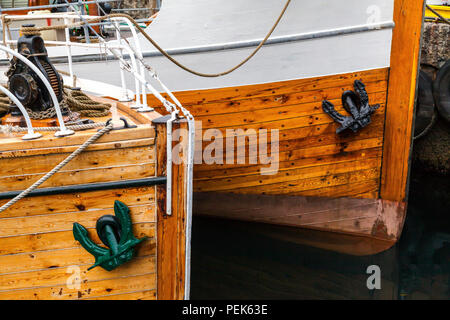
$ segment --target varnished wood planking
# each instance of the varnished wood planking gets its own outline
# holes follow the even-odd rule
[[[178,276],[176,278],[176,296],[180,299],[185,299],[186,295],[185,288],[185,281],[187,281],[185,277],[186,273],[186,228],[187,210],[186,212],[187,204],[187,198],[186,196],[187,192],[186,187],[189,182],[183,179],[179,179],[174,183],[176,195],[174,199],[177,206],[177,244],[176,242],[179,258],[177,261],[177,272]],[[186,177],[187,171],[188,141],[181,139],[180,145],[181,143],[182,148],[179,155],[182,160],[182,164],[176,165],[177,176],[181,176]],[[188,130],[188,124],[185,120],[181,120],[178,127],[182,130]]]
[[[330,88],[325,92],[321,91],[310,93],[314,96],[309,96],[310,92],[292,93],[289,95],[271,96],[260,98],[249,98],[244,100],[240,100],[220,103],[195,105],[188,107],[195,114],[197,119],[219,118],[227,116],[238,116],[241,112],[245,118],[246,114],[260,113],[259,114],[275,112],[278,110],[285,112],[289,111],[296,112],[300,115],[305,115],[319,113],[322,111],[321,104],[322,100],[325,99],[334,102],[340,101],[341,96],[344,89],[350,90],[353,86],[352,85],[342,88]],[[387,81],[383,81],[382,84],[375,86],[368,85],[368,93],[375,99],[387,91]]]
[[[272,163],[280,163],[279,170],[285,161],[284,156],[288,153],[295,150],[305,150],[312,148],[322,147],[327,150],[327,146],[337,146],[344,148],[350,145],[357,145],[359,141],[365,141],[382,137],[382,127],[378,130],[364,131],[354,137],[351,135],[346,136],[344,135],[340,138],[336,138],[335,134],[326,135],[279,141],[278,150],[271,150],[270,145],[267,151],[268,155],[278,156],[278,159],[274,159]],[[212,164],[197,166],[194,179],[205,178],[205,172],[209,172],[211,178],[218,174],[220,176],[225,173],[232,175],[234,171],[243,174],[259,171],[260,167],[265,167],[269,165],[261,164],[258,160],[253,166],[249,160],[258,156],[258,145],[255,140],[255,144],[251,144],[243,145],[240,141],[238,151],[240,152],[234,152],[234,156],[232,159],[225,151],[221,157],[219,153]],[[327,164],[325,159],[333,160],[325,155],[319,155],[314,159],[309,159],[311,165]],[[351,161],[352,152],[343,151],[335,155],[336,161],[340,160],[345,162],[345,156],[348,155]],[[218,139],[215,143],[220,146],[221,144],[225,148],[224,141]],[[227,171],[215,172],[218,169],[227,169]],[[361,150],[361,153],[362,158],[367,154]],[[238,160],[246,160],[238,163]],[[305,160],[303,156],[300,160]],[[293,161],[292,166],[296,166]],[[299,160],[294,158],[290,160]],[[253,152],[253,156],[249,155]],[[381,154],[377,156],[381,157]],[[230,164],[231,159],[233,160]]]
[[[196,114],[197,117],[201,117],[215,115],[231,114],[235,113],[269,109],[283,106],[294,105],[302,105],[302,111],[307,112],[312,112],[320,110],[320,104],[323,99],[332,100],[336,100],[340,99],[343,91],[348,90],[353,90],[353,84],[347,84],[339,88],[335,87],[327,88],[304,92],[294,92],[276,95],[271,95],[255,98],[249,98],[233,100],[226,100],[221,102],[217,102],[194,104],[188,106],[190,111]],[[370,94],[381,92],[386,92],[388,82],[384,79],[367,83],[367,90]]]
[[[78,131],[75,135],[64,137],[54,137],[52,132],[43,132],[43,137],[36,140],[23,140],[19,138],[6,138],[0,139],[0,145],[1,151],[0,155],[7,151],[22,150],[66,147],[71,146],[81,145],[93,135],[97,132],[97,128],[84,131]],[[119,143],[116,147],[121,147],[120,142],[128,140],[150,139],[154,137],[154,129],[149,125],[142,125],[137,128],[124,130],[113,130],[101,137],[96,142],[96,144],[100,144],[104,143],[113,142]],[[45,154],[51,150],[46,150]]]
[[[167,194],[166,190],[166,186],[156,186],[157,208],[157,272],[159,275],[163,275],[163,271],[167,266],[171,267],[166,254],[166,246],[172,247],[170,242],[169,244],[164,243],[167,224],[164,219],[167,219],[166,212],[166,198]],[[167,129],[166,124],[159,124],[155,124],[156,137],[157,159],[158,164],[156,170],[158,176],[167,176]],[[172,276],[164,277],[166,276],[161,276],[157,283],[157,299],[170,299],[173,295],[173,290],[169,290],[173,281]],[[173,267],[172,269],[165,269],[172,273],[176,272]],[[169,256],[174,253],[168,252]]]
[[[154,225],[155,221],[154,187],[148,188],[134,188],[128,191],[120,190],[110,190],[106,197],[98,198],[101,194],[105,195],[105,191],[96,192],[92,195],[87,192],[81,196],[67,195],[52,196],[54,201],[48,201],[40,204],[47,204],[59,210],[77,208],[77,211],[36,215],[23,217],[0,219],[0,229],[3,234],[0,238],[0,245],[3,250],[0,259],[0,292],[0,298],[8,295],[7,291],[14,292],[22,288],[27,292],[33,291],[37,294],[43,286],[56,286],[67,289],[65,282],[70,275],[66,273],[67,266],[80,266],[83,284],[87,285],[91,282],[95,283],[104,279],[114,282],[111,286],[115,287],[116,281],[123,282],[122,278],[150,272],[156,270],[153,256],[156,254],[156,246]],[[130,213],[132,218],[134,231],[137,237],[147,236],[151,238],[141,244],[137,250],[137,256],[146,258],[137,258],[135,263],[130,263],[110,273],[100,268],[86,273],[86,268],[94,263],[93,256],[80,247],[79,243],[74,240],[71,228],[74,221],[80,222],[87,227],[91,237],[95,242],[100,243],[95,231],[95,223],[97,218],[105,214],[111,214],[115,196],[119,198],[123,196],[130,197],[137,205],[130,205]],[[76,203],[67,204],[68,198]],[[154,280],[149,280],[152,284],[154,290]],[[28,236],[19,235],[28,232]],[[72,299],[74,294],[67,294]],[[89,211],[78,211],[86,208]],[[45,212],[48,208],[40,209]],[[10,236],[18,233],[18,236]],[[56,298],[53,296],[44,298]]]
[[[383,199],[404,201],[407,195],[407,190],[410,156],[412,148],[412,133],[415,97],[417,85],[416,81],[418,73],[421,34],[424,10],[424,0],[411,1],[405,0],[395,0],[394,11],[394,21],[396,26],[393,31],[391,55],[391,64],[386,115],[386,125],[381,188],[380,194]]]
[[[132,147],[125,147],[121,141],[112,142],[115,149],[88,151],[80,155],[67,166],[60,170],[40,187],[54,187],[66,185],[104,182],[126,180],[154,176],[154,157],[153,138],[134,140],[139,142],[144,141],[148,145]],[[69,155],[66,150],[61,150],[60,144],[55,144],[53,147],[17,150],[10,152],[14,158],[0,158],[1,172],[0,191],[24,190]],[[2,152],[3,157],[7,157],[8,152]]]
[[[269,194],[274,195],[278,194],[282,195],[300,193],[306,190],[311,190],[340,185],[350,185],[357,182],[379,178],[380,171],[379,167],[364,170],[334,174],[331,175],[291,181],[268,184],[260,186],[256,186],[237,188],[232,188],[224,190],[220,190],[223,192],[249,194]]]
[[[224,137],[226,129],[258,129],[280,130],[279,161],[280,172],[274,176],[257,177],[260,169],[269,166],[260,164],[249,165],[249,152],[256,148],[247,144],[245,148],[245,164],[236,163],[238,155],[236,140],[234,164],[208,164],[196,165],[194,187],[196,191],[247,192],[262,182],[268,185],[268,193],[279,189],[275,186],[286,181],[301,180],[291,191],[296,194],[300,193],[299,185],[304,185],[304,191],[318,190],[322,187],[326,189],[326,194],[333,197],[333,188],[336,188],[336,196],[377,196],[378,190],[373,189],[379,179],[373,175],[376,171],[380,174],[380,148],[383,144],[384,119],[387,85],[388,69],[381,69],[356,73],[249,86],[185,92],[177,94],[181,101],[187,105],[198,121],[202,121],[202,128],[197,130],[197,153],[211,142],[198,140],[198,134],[212,128],[219,129]],[[330,117],[323,112],[321,106],[322,99],[329,99],[335,104],[338,111],[345,113],[340,100],[342,92],[352,88],[354,79],[361,79],[366,83],[371,103],[381,105],[372,119],[371,125],[357,134],[347,133],[336,135],[335,131],[337,126]],[[349,162],[367,161],[372,154],[376,163],[372,168],[356,170],[354,174],[330,171],[326,169],[334,164],[344,166],[347,153]],[[309,164],[313,167],[310,171],[323,173],[317,181],[313,179],[312,184],[305,185],[305,178],[292,173],[303,168],[306,173]],[[215,142],[223,145],[225,138],[219,137]],[[255,192],[266,192],[260,184]],[[364,182],[365,189],[360,190],[355,189]],[[240,180],[247,180],[247,186],[241,185]],[[288,190],[291,184],[283,184]],[[318,181],[322,181],[323,185],[317,185]],[[369,188],[366,181],[371,181]],[[348,186],[348,193],[343,192]],[[372,152],[377,147],[377,153]],[[195,99],[201,96],[200,100]],[[225,153],[223,157],[225,163]]]
[[[295,169],[291,169],[275,172],[271,175],[261,175],[258,173],[253,175],[249,175],[230,178],[222,178],[203,180],[196,180],[195,192],[206,191],[217,191],[249,187],[260,186],[267,184],[272,184],[293,181],[302,180],[317,177],[325,177],[348,172],[354,172],[374,168],[379,168],[381,164],[381,160],[376,158],[371,159],[345,162],[336,164]]]
[[[150,187],[129,188],[119,189],[114,189],[80,193],[76,194],[65,194],[31,197],[27,197],[18,202],[3,212],[1,216],[3,218],[21,217],[28,216],[62,213],[75,212],[104,209],[113,209],[114,201],[118,199],[130,206],[140,205],[146,203],[153,203],[155,200],[155,187]],[[0,200],[0,205],[4,204],[9,200]]]
[[[156,201],[165,197],[164,193],[157,194],[164,186],[99,191],[76,194],[66,194],[26,198],[4,212],[0,222],[0,299],[110,299],[156,299],[157,280],[160,276],[160,283],[172,282],[176,290],[165,297],[171,299],[184,297],[184,205],[174,206],[174,220],[169,221],[174,227],[176,239],[170,238],[171,234],[166,234],[167,243],[157,241]],[[165,150],[155,150],[155,129],[149,124],[151,120],[158,117],[157,112],[141,115],[120,104],[119,111],[140,126],[134,129],[112,131],[104,136],[54,176],[42,187],[136,179],[156,176],[157,168],[164,168],[164,164]],[[82,132],[77,132],[74,136],[56,139],[48,131],[40,140],[24,142],[18,138],[10,137],[1,140],[0,164],[5,170],[0,170],[1,183],[6,191],[11,191],[23,184],[25,188],[52,168],[97,131],[93,129]],[[87,268],[94,263],[94,257],[83,249],[73,238],[72,225],[74,221],[84,225],[93,241],[101,245],[95,230],[95,222],[100,216],[113,213],[114,200],[121,200],[129,207],[135,236],[139,238],[146,236],[150,238],[138,246],[136,259],[110,272],[99,267],[88,272]],[[81,289],[68,289],[66,282],[68,276],[66,270],[70,265],[79,267],[82,274]],[[163,253],[166,247],[173,244],[175,249],[163,255],[176,268],[163,268],[159,274],[156,264],[158,253]],[[184,176],[175,171],[174,181],[184,187]],[[159,243],[162,252],[157,249]],[[1,200],[2,205],[8,200]],[[180,201],[176,196],[174,201]]]
[[[250,85],[239,87],[232,87],[192,91],[176,92],[177,99],[185,105],[189,105],[193,104],[198,105],[208,103],[222,102],[229,100],[241,100],[251,98],[273,96],[297,92],[298,93],[311,91],[328,88],[341,88],[352,84],[353,80],[361,79],[368,83],[387,79],[389,71],[388,68],[357,72],[330,76],[325,76],[314,78],[295,80],[284,81],[273,83]],[[156,105],[161,103],[151,95],[148,95],[149,103]]]
[[[347,254],[358,255],[374,254],[386,249],[394,244],[399,237],[401,231],[402,213],[405,209],[404,204],[377,199],[359,199],[343,197],[335,198],[284,195],[276,194],[272,195],[252,194],[202,192],[194,195],[194,205],[196,213],[204,215],[272,224],[312,229],[330,232],[338,232],[341,236],[346,250],[336,250]],[[368,248],[357,248],[358,240],[344,235],[349,234],[353,236],[364,236],[371,240],[378,239],[390,241],[388,245],[375,252]],[[335,250],[332,245],[322,243],[320,238],[304,239],[314,246]],[[218,207],[217,203],[222,203]]]
[[[247,201],[225,212],[229,205],[225,205],[217,210],[220,214],[231,218],[248,220],[256,222],[263,222],[272,223],[278,221],[285,225],[301,226],[307,224],[324,223],[334,220],[339,220],[343,218],[352,218],[356,216],[363,217],[372,217],[376,216],[376,208],[377,204],[376,200],[370,199],[351,199],[347,198],[333,199],[323,199],[317,198],[313,200],[302,197],[291,197],[287,198],[284,196],[270,199],[271,196],[247,195],[215,194],[210,197],[216,198],[233,199],[235,195],[237,200],[238,199]],[[209,215],[208,209],[212,209],[210,201],[204,201],[204,203],[197,202],[199,210],[205,215]],[[277,205],[284,210],[272,210]],[[201,200],[208,193],[200,193]],[[287,207],[286,203],[295,203],[295,205]],[[260,206],[254,201],[260,201]],[[314,217],[317,213],[317,219]]]
[[[86,151],[77,156],[77,162],[70,162],[64,167],[64,171],[73,170],[95,168],[111,166],[112,163],[115,166],[120,166],[132,164],[150,163],[154,163],[154,153],[153,146],[145,146],[127,149],[116,149],[113,153],[109,150],[93,151]],[[44,157],[38,156],[34,156],[15,158],[13,162],[10,158],[6,158],[0,159],[1,177],[25,174],[47,173],[50,166],[54,166],[64,160],[69,154],[65,153],[63,154],[49,154]]]
[[[94,257],[78,244],[75,247],[53,250],[36,251],[32,252],[0,256],[0,261],[2,264],[0,270],[0,278],[4,274],[22,272],[27,272],[41,270],[45,269],[60,268],[72,266],[93,265],[95,261]],[[137,248],[137,256],[146,256],[155,254],[155,244],[154,238],[147,240]],[[138,272],[140,270],[134,270],[134,272]],[[130,263],[131,267],[134,264]]]
[[[371,210],[374,204],[370,203],[366,205],[354,206],[346,207],[345,210],[338,208],[331,210],[318,210],[313,214],[307,213],[289,214],[269,217],[255,218],[254,221],[272,223],[276,220],[280,222],[281,221],[283,225],[302,226],[320,226],[324,227],[327,226],[331,228],[330,226],[349,221],[353,221],[354,224],[356,220],[360,221],[362,219],[374,220],[378,217],[376,211]],[[355,227],[355,231],[358,228],[362,230],[368,230],[357,222]]]
[[[336,126],[333,122],[318,125],[279,130],[277,140],[279,145],[285,150],[302,148],[306,148],[312,146],[325,145],[328,143],[339,143],[372,137],[382,137],[384,132],[384,114],[380,113],[373,116],[370,130],[364,130],[354,133],[349,131],[336,135]],[[225,151],[227,140],[232,141],[235,148],[246,146],[257,151],[258,143],[262,137],[256,137],[257,131],[252,134],[244,131],[226,131],[226,129],[217,129],[221,132],[214,137],[214,145],[222,145]],[[213,142],[211,141],[203,141],[199,139],[196,142],[195,151],[199,152]],[[271,132],[267,132],[267,145],[272,142]],[[292,141],[300,145],[291,145]],[[249,141],[254,141],[254,144],[250,144]],[[270,145],[268,151],[271,152]],[[202,170],[201,166],[198,170]]]
[[[246,124],[239,126],[240,129],[245,130],[251,129],[258,130],[262,129],[273,130],[281,130],[279,131],[299,128],[316,126],[320,125],[329,124],[333,122],[333,121],[329,116],[324,113],[319,114],[296,118],[291,118],[280,120],[275,120],[258,123]],[[222,127],[227,129],[233,129],[233,127]],[[381,113],[384,109],[382,105]]]
[[[52,214],[33,216],[4,219],[0,219],[0,238],[11,236],[32,234],[72,230],[74,220],[75,221],[88,228],[95,228],[95,223],[101,216],[114,214],[114,209],[107,209],[105,210],[97,210],[76,212]],[[155,222],[155,205],[150,203],[142,205],[130,207],[130,213],[133,219],[133,223]]]
[[[152,273],[137,275],[126,277],[81,283],[81,289],[70,289],[64,284],[61,286],[55,286],[7,291],[0,292],[0,299],[9,300],[13,299],[22,300],[41,300],[58,299],[62,300],[87,298],[94,297],[98,297],[106,295],[117,294],[133,291],[154,290],[156,285],[156,274]]]
[[[125,278],[145,273],[154,273],[149,277],[152,286],[144,289],[155,289],[155,256],[156,252],[155,229],[155,187],[130,190],[110,190],[87,193],[28,198],[7,210],[0,220],[0,245],[2,249],[0,257],[0,295],[5,297],[21,289],[27,292],[33,292],[33,298],[39,298],[38,291],[47,286],[60,286],[62,290],[67,289],[66,280],[71,275],[66,273],[67,267],[76,265],[81,269],[83,284],[94,283],[108,279],[116,286],[116,278],[120,283]],[[154,139],[153,128],[147,127],[134,130],[126,130],[106,136],[104,140],[91,146],[88,151],[76,158],[47,182],[50,186],[120,180],[154,176]],[[72,229],[73,222],[77,221],[85,226],[93,239],[98,245],[99,240],[95,233],[95,222],[101,215],[113,213],[114,200],[122,198],[130,208],[134,231],[141,236],[145,235],[151,238],[138,247],[136,263],[127,264],[110,273],[100,268],[95,269],[86,273],[86,268],[94,263],[94,257],[83,249],[73,238]],[[2,164],[2,184],[4,191],[26,188],[58,163],[96,131],[77,134],[71,138],[57,139],[46,137],[31,144],[16,143],[19,147],[11,147],[8,143],[14,139],[2,140],[4,149],[0,156]],[[70,298],[79,298],[93,289],[89,287],[85,293],[69,294]],[[125,140],[124,131],[127,131],[127,137],[134,140]],[[134,290],[124,287],[124,291],[129,292]],[[102,295],[100,286],[97,296]]]
[[[328,122],[332,122],[332,119],[322,111],[321,102],[322,101],[313,103],[288,105],[266,109],[247,111],[242,111],[237,114],[231,113],[215,115],[211,115],[196,117],[196,120],[202,121],[202,129],[217,128],[227,128],[245,125],[264,123],[276,120],[279,121],[286,119],[290,119],[297,118],[301,122],[303,118],[307,119],[316,115],[319,117],[323,115],[327,116]],[[386,100],[386,92],[378,92],[371,95],[371,103],[376,104],[384,104]],[[345,113],[344,109],[341,106],[340,98],[329,101],[336,105],[336,109],[340,112]],[[381,109],[378,113],[385,111]]]
[[[335,186],[309,190],[305,190],[300,192],[294,192],[290,195],[300,195],[312,197],[343,197],[347,195],[351,195],[356,198],[377,198],[380,180],[379,178],[374,178],[376,179],[364,180],[359,182],[355,182],[350,184],[339,185]]]
[[[153,272],[156,271],[154,260],[150,255],[156,255],[156,244],[155,239],[154,222],[141,223],[146,220],[155,221],[154,204],[147,199],[154,200],[154,188],[146,188],[153,191],[153,196],[143,194],[133,200],[140,204],[130,208],[135,233],[138,237],[149,236],[150,239],[141,244],[137,251],[137,256],[146,257],[137,259],[136,263],[130,263],[110,273],[100,268],[95,271],[85,272],[86,268],[94,262],[93,256],[85,251],[73,238],[71,227],[73,221],[78,221],[86,226],[93,240],[100,243],[95,233],[95,222],[98,217],[104,214],[112,213],[112,209],[96,209],[87,211],[51,214],[26,217],[0,219],[0,229],[5,233],[38,232],[29,236],[4,237],[0,238],[0,244],[4,251],[1,253],[10,253],[0,256],[0,290],[10,290],[14,292],[23,287],[30,287],[23,292],[39,292],[43,286],[51,285],[66,289],[65,281],[71,275],[66,273],[67,267],[75,265],[81,267],[83,284],[94,283],[108,279],[112,282],[111,286],[115,286],[117,281],[123,282],[122,278],[150,272],[153,264]],[[104,203],[113,199],[107,198],[96,200],[95,205],[102,207],[111,207],[114,203]],[[120,190],[110,191],[110,195],[127,194]],[[95,201],[85,194],[83,201]],[[0,293],[0,297],[8,296],[7,291]],[[57,228],[66,228],[66,231],[58,232]],[[37,239],[36,243],[26,242],[23,238],[29,241]],[[154,290],[154,280],[149,280],[152,284]],[[69,298],[73,298],[73,294],[68,294]],[[143,188],[135,188],[134,192]],[[53,205],[58,208],[58,203]],[[56,298],[53,296],[44,298]],[[125,287],[125,291],[130,291]]]
[[[73,146],[65,146],[61,147],[57,146],[50,148],[24,149],[15,150],[7,151],[0,152],[0,159],[5,158],[13,158],[30,156],[39,155],[46,155],[58,153],[58,154],[65,153],[71,153],[77,149],[78,149],[79,145]],[[96,143],[92,144],[85,149],[85,151],[104,150],[109,150],[112,152],[120,148],[130,148],[135,147],[150,146],[154,144],[154,138],[150,138],[146,139],[128,140],[123,140],[119,142],[114,142]]]
[[[279,172],[275,175],[263,176],[259,175],[259,168],[268,166],[252,166],[236,167],[232,165],[227,165],[222,169],[216,166],[216,170],[205,171],[202,179],[194,179],[194,191],[212,191],[254,193],[268,193],[272,194],[276,192],[298,194],[302,191],[314,190],[327,187],[327,196],[349,196],[361,194],[352,184],[357,184],[363,181],[378,179],[380,172],[382,138],[373,139],[359,140],[341,145],[322,146],[285,152],[280,154],[280,161],[284,161],[279,166]],[[366,171],[361,172],[357,167],[368,162],[372,162],[369,178]],[[334,195],[330,186],[341,186]],[[306,176],[295,174],[298,170],[305,172]],[[355,171],[343,175],[340,170]],[[349,187],[347,194],[342,191],[345,186]],[[257,184],[263,184],[268,186],[266,188]],[[244,188],[240,183],[248,184]],[[253,185],[249,186],[253,180]]]

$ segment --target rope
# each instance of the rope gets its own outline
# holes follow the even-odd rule
[[[27,196],[31,192],[51,177],[56,173],[63,167],[86,149],[90,145],[100,138],[102,136],[112,130],[113,126],[114,125],[110,124],[96,133],[92,136],[77,149],[65,159],[45,175],[28,188],[2,206],[0,208],[0,212],[2,212],[10,207],[20,200]]]
[[[278,25],[285,13],[291,1],[292,0],[287,0],[279,16],[265,37],[249,56],[233,67],[225,71],[218,73],[204,73],[196,71],[184,65],[174,58],[158,45],[158,43],[152,39],[138,23],[132,17],[127,14],[120,13],[112,14],[71,24],[72,25],[62,25],[38,27],[21,27],[22,34],[34,34],[39,31],[61,29],[77,27],[90,23],[96,23],[110,18],[119,17],[127,18],[136,28],[159,52],[173,63],[182,69],[188,72],[201,77],[220,77],[231,73],[241,67],[256,55],[256,54],[266,42]]]
[[[10,101],[8,97],[2,92],[0,92],[0,118],[4,116],[8,113],[9,113],[10,107]]]
[[[87,130],[95,128],[102,127],[106,125],[106,122],[98,122],[94,123],[85,124],[71,125],[66,125],[66,128],[72,130],[76,131]],[[28,128],[10,125],[0,125],[0,132],[4,134],[15,133],[27,132]],[[57,127],[34,127],[32,128],[36,131],[49,132],[57,131],[61,128]]]

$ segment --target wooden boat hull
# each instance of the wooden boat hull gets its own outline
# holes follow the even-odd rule
[[[406,214],[406,204],[402,202],[395,202],[378,199],[332,198],[294,196],[216,193],[204,192],[206,193],[194,193],[194,210],[195,214],[206,216],[240,220],[280,226],[282,228],[268,227],[264,229],[265,235],[291,242],[308,245],[352,255],[369,255],[379,253],[392,247],[400,237]]]
[[[1,213],[0,218],[0,299],[183,299],[186,295],[185,277],[186,269],[186,220],[184,184],[185,175],[182,167],[173,165],[173,206],[172,215],[166,215],[166,122],[159,122],[152,125],[152,120],[161,116],[155,112],[143,116],[119,103],[120,114],[138,127],[111,131],[103,136],[43,184],[40,188]],[[0,205],[6,204],[17,192],[25,189],[60,162],[95,133],[98,129],[88,129],[63,138],[55,138],[52,132],[37,140],[24,141],[17,137],[2,137],[0,159]],[[77,222],[86,228],[90,237],[95,244],[103,246],[96,231],[97,220],[102,216],[115,214],[114,206],[115,200],[119,200],[129,208],[133,232],[136,238],[148,237],[135,248],[135,258],[111,271],[98,267],[88,270],[94,263],[94,256],[83,248],[74,238],[73,223]],[[174,124],[175,129],[184,124]]]

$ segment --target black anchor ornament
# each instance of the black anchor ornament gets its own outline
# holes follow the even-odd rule
[[[322,103],[323,111],[329,115],[333,120],[341,125],[341,127],[337,128],[336,133],[338,134],[350,128],[354,133],[365,127],[371,123],[371,115],[381,106],[378,104],[373,106],[369,105],[369,98],[363,82],[359,80],[354,80],[354,91],[345,91],[342,96],[342,102],[344,109],[352,116],[345,116],[337,112],[333,104],[325,99]]]

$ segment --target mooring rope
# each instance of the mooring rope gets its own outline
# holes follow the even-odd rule
[[[70,125],[65,124],[67,129],[76,131],[87,130],[106,126],[106,122],[96,122],[94,123]],[[4,125],[0,125],[0,133],[5,134],[27,132],[29,128],[16,126],[6,124]],[[61,129],[58,127],[33,127],[34,131],[49,132],[59,131]]]
[[[0,208],[0,213],[7,209],[23,198],[27,196],[31,192],[42,184],[56,173],[68,163],[81,153],[90,145],[100,138],[100,137],[109,132],[113,127],[112,123],[106,126],[92,136],[71,154],[61,162],[45,175],[25,190],[2,206]]]
[[[2,117],[6,115],[9,111],[10,108],[9,107],[11,103],[8,97],[2,92],[0,92],[0,117]]]
[[[103,117],[109,114],[111,104],[98,102],[92,99],[80,90],[74,90],[69,87],[65,87],[64,90],[63,100],[61,102],[61,108],[68,108],[70,112],[76,112],[85,117]],[[55,116],[56,112],[54,108],[50,108],[44,111],[34,111],[26,107],[26,109],[31,119],[39,120],[51,118]],[[5,94],[0,93],[0,117],[6,116],[10,109],[11,101],[7,98]]]

